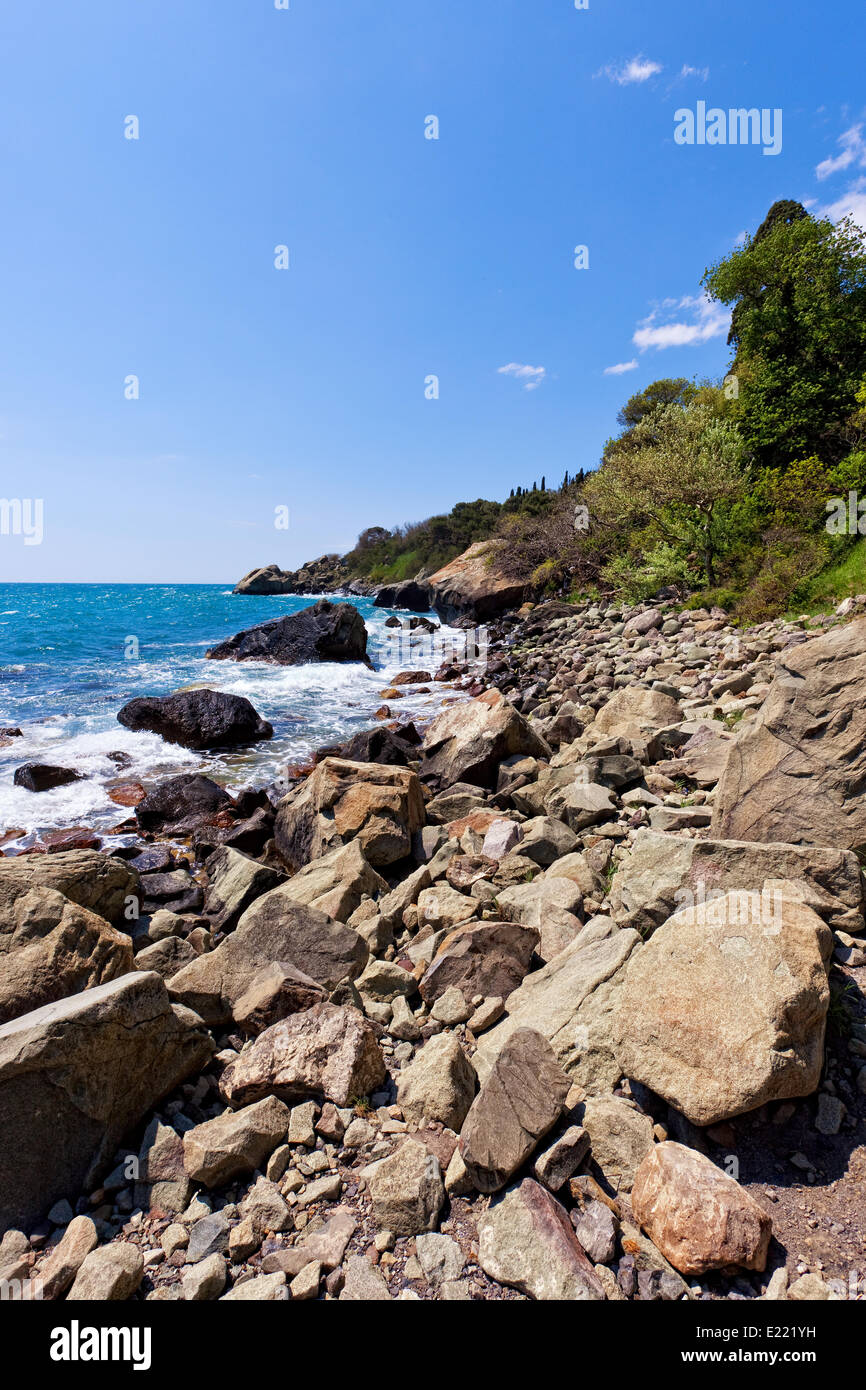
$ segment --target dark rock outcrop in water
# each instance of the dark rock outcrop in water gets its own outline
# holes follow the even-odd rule
[[[418,613],[428,612],[430,608],[430,591],[427,583],[420,583],[415,580],[409,580],[398,584],[385,586],[378,591],[374,600],[375,606],[407,610]]]
[[[84,774],[69,768],[46,764],[26,763],[17,769],[14,775],[13,783],[33,792],[41,792],[63,786],[84,779]]]
[[[253,570],[241,579],[233,591],[237,594],[256,595],[289,594],[310,594],[334,592],[347,584],[350,578],[349,571],[337,555],[328,555],[306,563],[297,571],[283,571],[275,563]]]
[[[317,603],[294,614],[271,620],[240,632],[206,652],[208,658],[240,661],[253,660],[288,665],[330,661],[339,662],[363,661],[369,663],[366,655],[367,635],[363,619],[357,608],[347,603],[334,604],[323,598]]]
[[[122,725],[135,731],[144,730],[160,734],[166,741],[196,750],[239,745],[270,738],[273,733],[272,725],[260,717],[251,702],[243,697],[205,689],[180,692],[166,697],[139,697],[129,702],[118,712],[117,719]]]

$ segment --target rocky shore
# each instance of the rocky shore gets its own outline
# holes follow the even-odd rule
[[[486,665],[407,670],[394,684],[378,724],[290,773],[290,790],[276,804],[264,789],[232,796],[200,773],[171,778],[137,800],[122,849],[77,847],[0,859],[0,1276],[24,1298],[79,1300],[838,1300],[866,1295],[866,999],[863,855],[866,842],[866,597],[828,616],[734,630],[721,610],[556,603],[493,608]],[[269,727],[247,700],[198,694],[132,702],[120,716],[193,748],[267,738]],[[265,623],[210,652],[215,659],[298,659],[300,637],[321,652],[335,633],[349,661],[363,659],[355,626],[338,605],[317,606],[290,629]],[[441,712],[421,729],[392,717],[402,692],[423,686],[442,690]]]

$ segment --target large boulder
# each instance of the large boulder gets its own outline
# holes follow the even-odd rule
[[[729,890],[745,890],[760,897],[770,879],[786,879],[808,887],[809,903],[832,928],[855,933],[863,929],[863,879],[857,856],[849,851],[817,846],[685,838],[644,828],[637,832],[631,853],[620,863],[610,888],[611,913],[619,924],[636,928],[645,937],[681,907],[708,905]]]
[[[368,863],[357,839],[309,862],[281,886],[279,898],[274,898],[265,910],[270,911],[274,903],[293,903],[313,907],[341,922],[346,922],[365,897],[372,897],[388,892],[388,884]]]
[[[244,1106],[272,1094],[286,1101],[296,1101],[312,1096],[324,1098],[344,1107],[377,1089],[386,1078],[384,1059],[373,1025],[356,1009],[321,1003],[306,1011],[294,1014],[267,1029],[223,1072],[220,1084],[221,1094],[234,1107]]]
[[[282,877],[278,872],[229,847],[221,846],[208,857],[206,864],[208,879],[204,910],[214,930],[227,931],[234,927],[245,909],[260,897],[280,884]]]
[[[469,617],[474,623],[483,622],[498,616],[507,609],[516,608],[522,603],[525,595],[525,584],[505,575],[497,563],[496,544],[488,541],[475,542],[463,553],[434,573],[428,581],[432,605],[441,618],[449,624]]]
[[[74,903],[116,925],[124,923],[126,903],[139,892],[139,874],[124,861],[92,850],[68,850],[49,855],[31,855],[0,859],[0,954],[9,949],[14,938],[21,945],[15,910],[16,900],[31,889],[42,887],[55,890]]]
[[[866,617],[781,653],[776,676],[755,724],[732,747],[714,799],[712,833],[720,838],[814,843],[858,851],[866,850]]]
[[[457,987],[468,1001],[476,996],[508,998],[526,976],[532,955],[539,941],[539,932],[534,928],[517,923],[490,921],[459,927],[446,937],[420,981],[419,990],[426,1003],[432,1005],[449,989]]]
[[[472,1103],[475,1091],[475,1074],[455,1034],[444,1032],[429,1039],[410,1064],[400,1072],[396,1097],[406,1119],[414,1124],[439,1123],[454,1131],[459,1131]]]
[[[361,974],[368,959],[369,949],[359,934],[317,910],[282,899],[283,889],[278,888],[258,899],[244,914],[237,926],[215,950],[197,957],[168,980],[171,998],[192,1008],[213,1026],[232,1021],[235,1003],[241,1000],[261,970],[275,962],[286,962],[328,990]]]
[[[545,1188],[527,1177],[489,1207],[479,1220],[479,1262],[483,1270],[496,1282],[513,1286],[538,1301],[604,1301],[604,1288],[573,1231],[567,1212]]]
[[[142,829],[152,831],[169,831],[183,834],[215,823],[218,814],[231,810],[234,805],[232,798],[221,786],[202,774],[180,774],[155,786],[135,808],[136,818]]]
[[[710,1125],[756,1108],[768,1101],[807,1095],[817,1088],[822,1066],[825,1025],[829,996],[827,969],[833,936],[823,921],[786,885],[775,885],[771,912],[764,913],[745,896],[732,891],[706,908],[687,908],[673,915],[630,960],[614,1021],[614,1046],[624,1074],[652,1088],[696,1125]]]
[[[207,658],[240,661],[261,661],[284,665],[294,665],[315,662],[367,662],[367,633],[363,618],[357,607],[348,603],[335,604],[326,599],[322,599],[297,613],[273,619],[238,633],[206,652]]]
[[[735,1266],[757,1271],[764,1271],[772,1229],[771,1218],[739,1184],[698,1151],[673,1142],[664,1142],[649,1150],[638,1170],[630,1200],[634,1216],[666,1259],[683,1275],[701,1275],[708,1271]]]
[[[272,725],[261,718],[249,700],[243,697],[206,689],[193,689],[162,697],[137,697],[127,703],[117,714],[118,721],[130,730],[158,733],[165,741],[196,750],[235,746],[271,738],[273,733]]]
[[[374,606],[412,611],[418,613],[428,612],[430,608],[430,589],[428,583],[408,580],[395,584],[382,587],[377,592],[374,601]]]
[[[556,1124],[563,1112],[570,1084],[546,1039],[528,1028],[515,1031],[499,1054],[472,1105],[462,1127],[459,1146],[461,1156],[471,1182],[481,1192],[493,1192],[504,1186],[534,1150],[540,1139]]]
[[[107,1168],[124,1133],[186,1077],[201,1070],[213,1053],[214,1042],[191,1011],[172,1007],[164,983],[156,973],[135,972],[34,1011],[0,1027],[0,1230],[28,1227],[59,1199],[93,1189]]]
[[[576,939],[540,970],[527,976],[507,1001],[508,1015],[481,1037],[472,1061],[482,1081],[489,1073],[499,1053],[516,1030],[528,1028],[541,1033],[551,1045],[559,1063],[572,1079],[592,1093],[610,1092],[622,1073],[613,1049],[613,1009],[624,981],[623,967],[640,940],[637,933],[629,929],[617,930],[609,920],[598,918],[587,923]]]
[[[55,890],[36,886],[16,898],[13,907],[15,926],[6,953],[0,957],[0,1024],[127,973],[133,968],[132,939],[110,926],[104,918],[77,905]]]
[[[449,787],[458,782],[484,787],[494,787],[500,762],[517,754],[548,759],[551,755],[551,749],[498,690],[489,690],[479,698],[449,707],[434,719],[426,731],[421,748],[422,760],[421,775],[439,788]]]
[[[661,728],[680,722],[683,718],[682,708],[676,700],[663,692],[635,685],[629,685],[620,689],[602,706],[591,726],[593,734],[639,741]]]
[[[279,806],[275,826],[276,846],[281,857],[290,868],[300,868],[333,848],[357,839],[369,864],[376,866],[388,865],[406,857],[410,851],[412,835],[425,824],[423,792],[417,775],[407,768],[369,763],[354,763],[328,757],[320,763],[299,789],[282,800]]]
[[[278,1145],[286,1141],[289,1118],[289,1108],[275,1096],[269,1096],[237,1113],[229,1111],[188,1130],[183,1137],[184,1165],[187,1175],[194,1181],[210,1186],[221,1186],[237,1176],[249,1174],[256,1170]]]

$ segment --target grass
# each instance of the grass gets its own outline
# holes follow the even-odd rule
[[[866,592],[866,538],[858,540],[841,562],[825,569],[798,589],[796,606],[792,606],[787,616],[826,611],[828,607],[835,606],[845,598]]]

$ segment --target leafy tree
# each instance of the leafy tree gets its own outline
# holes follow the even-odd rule
[[[684,557],[693,551],[699,556],[708,586],[716,584],[715,561],[725,547],[725,514],[730,504],[744,493],[747,479],[742,464],[742,442],[736,424],[718,417],[711,404],[705,402],[691,406],[666,405],[648,414],[634,428],[631,448],[613,454],[587,482],[586,492],[591,512],[604,524],[631,536],[631,547],[641,554],[662,542]]]
[[[702,283],[713,300],[733,306],[730,341],[736,353],[731,371],[740,379],[739,418],[748,452],[761,466],[786,466],[795,459],[817,454],[837,462],[851,446],[846,430],[855,405],[855,394],[866,370],[866,236],[851,223],[812,218],[799,204],[786,201],[774,205],[753,239],[705,272]]]

